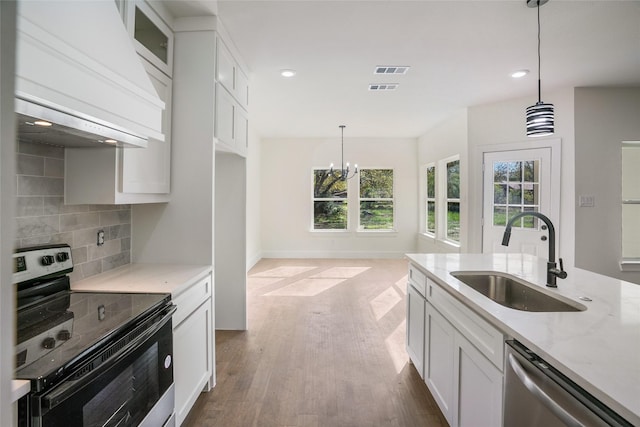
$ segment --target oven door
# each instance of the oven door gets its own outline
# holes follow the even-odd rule
[[[176,308],[170,307],[153,325],[133,338],[126,338],[129,343],[119,350],[117,344],[98,362],[99,366],[92,370],[85,366],[79,370],[90,370],[75,380],[73,374],[70,379],[43,393],[30,396],[30,408],[32,427],[93,427],[166,426],[171,424],[174,407],[173,371],[172,356],[172,329],[171,316]]]

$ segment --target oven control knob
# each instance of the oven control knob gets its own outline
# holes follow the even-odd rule
[[[66,252],[58,252],[56,255],[56,260],[59,262],[63,262],[68,260],[69,258],[69,254]]]
[[[55,346],[55,339],[51,337],[48,337],[44,339],[42,343],[42,347],[45,349],[53,349]]]
[[[63,329],[64,330],[60,330],[57,335],[57,339],[61,341],[66,341],[70,339],[71,337],[71,333],[69,330]]]
[[[47,266],[53,264],[55,261],[54,256],[50,255],[44,255],[43,257],[42,255],[41,261],[42,265]]]

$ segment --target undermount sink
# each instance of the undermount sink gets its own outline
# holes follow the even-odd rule
[[[535,312],[560,312],[583,311],[587,309],[581,304],[560,296],[553,296],[536,289],[534,285],[504,273],[494,272],[477,272],[460,271],[449,273],[454,277],[478,292],[503,306],[517,310]]]

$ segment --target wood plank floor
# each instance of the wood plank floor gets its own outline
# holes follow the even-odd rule
[[[447,426],[446,422],[414,367],[410,363],[404,347],[407,260],[323,260],[263,259],[248,273],[248,297],[249,331],[216,331],[217,385],[211,392],[201,394],[183,426],[281,426],[316,427]]]

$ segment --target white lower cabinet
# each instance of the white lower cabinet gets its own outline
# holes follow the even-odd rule
[[[467,340],[461,334],[456,333],[454,343],[455,352],[454,363],[454,383],[458,388],[453,407],[458,409],[454,414],[453,425],[464,427],[493,426],[502,426],[502,418],[503,373],[485,357]]]
[[[214,342],[212,288],[211,275],[173,298],[177,309],[174,317],[173,330],[175,402],[176,425],[180,426],[188,414],[193,405],[202,391],[209,391],[214,384],[214,371],[215,367],[214,348]]]
[[[503,375],[503,356],[504,336],[501,332],[475,313],[429,278],[426,281],[424,317],[424,350],[423,354],[424,372],[424,380],[439,407],[451,427],[502,427]],[[411,285],[408,289],[407,319],[408,329],[407,335],[408,350],[414,363],[418,360],[409,349],[411,341],[411,327],[420,321],[414,318],[418,311],[414,308]]]
[[[407,323],[406,348],[410,358],[421,377],[424,378],[424,350],[425,304],[426,304],[424,296],[419,293],[409,282],[407,285]]]
[[[425,372],[424,379],[435,400],[449,424],[453,426],[454,396],[454,341],[455,329],[431,304],[427,302],[425,316]]]

